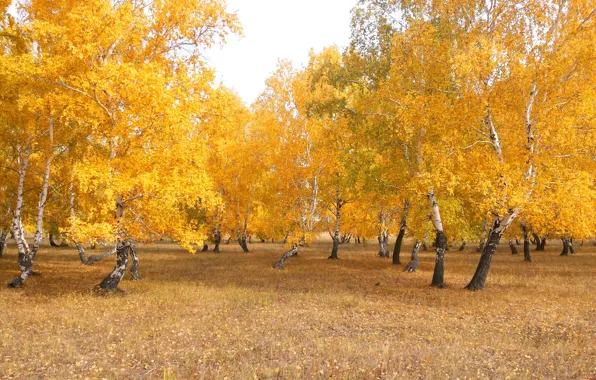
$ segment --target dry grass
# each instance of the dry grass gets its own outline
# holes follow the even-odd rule
[[[126,293],[100,297],[88,291],[111,270],[113,259],[90,268],[80,265],[73,249],[44,249],[38,256],[37,268],[43,276],[30,278],[22,290],[0,289],[0,378],[181,378],[571,378],[586,379],[596,375],[596,248],[579,246],[577,256],[558,257],[560,247],[550,246],[547,252],[533,253],[534,263],[524,263],[522,255],[511,257],[505,244],[494,258],[487,290],[473,293],[462,289],[473,273],[478,257],[470,248],[465,252],[448,252],[446,260],[447,289],[429,288],[434,261],[432,253],[422,253],[419,273],[406,274],[386,260],[375,257],[376,246],[341,246],[340,261],[327,260],[329,244],[316,244],[289,261],[283,273],[269,267],[281,255],[282,247],[274,244],[253,244],[251,253],[242,255],[236,245],[221,245],[226,254],[201,253],[192,256],[166,244],[140,249],[142,282],[123,281],[121,287]],[[13,247],[0,260],[0,282],[5,285],[16,273],[16,255]]]

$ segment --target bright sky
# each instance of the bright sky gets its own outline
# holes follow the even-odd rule
[[[314,48],[317,52],[326,46],[333,45],[344,46],[348,44],[350,33],[350,10],[358,0],[228,0],[228,11],[237,11],[244,30],[244,38],[231,38],[222,49],[217,48],[207,53],[211,65],[216,68],[219,78],[227,87],[235,89],[247,105],[251,104],[263,90],[265,80],[275,69],[279,58],[290,59],[299,67],[307,63],[309,49]]]

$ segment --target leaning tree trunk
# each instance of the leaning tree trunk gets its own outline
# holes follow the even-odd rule
[[[435,247],[436,254],[435,265],[431,286],[440,287],[444,287],[444,257],[447,243],[447,239],[443,229],[443,226],[439,208],[434,192],[432,191],[427,195],[431,204],[431,219],[436,232]]]
[[[294,244],[292,248],[283,254],[281,258],[272,266],[275,269],[283,270],[285,267],[285,261],[289,258],[295,256],[297,256],[299,247],[300,247],[300,244]]]
[[[573,241],[572,239],[568,239],[568,245],[569,251],[571,254],[575,254],[576,253],[573,245]]]
[[[502,235],[516,217],[518,212],[515,210],[511,210],[508,215],[503,218],[496,217],[493,223],[487,242],[481,255],[479,263],[475,273],[471,281],[466,287],[466,289],[475,291],[483,289],[487,278],[493,254],[496,251],[497,245]]]
[[[561,256],[567,256],[569,252],[569,245],[568,240],[569,239],[565,238],[563,240],[562,238],[563,248],[563,249],[560,255]]]
[[[418,253],[421,245],[421,242],[418,240],[415,241],[411,255],[411,259],[409,263],[405,266],[404,272],[408,272],[411,273],[416,271],[419,265]]]
[[[524,241],[524,245],[523,243],[524,249],[524,261],[528,262],[532,262],[530,251],[530,240],[528,230],[524,223],[522,226]]]
[[[509,244],[511,251],[512,255],[514,255],[518,254],[518,252],[513,239],[511,239],[509,240]]]
[[[120,282],[124,276],[128,263],[128,256],[131,249],[131,242],[119,242],[116,249],[117,259],[116,264],[112,272],[99,284],[99,288],[104,289],[110,291],[116,291]]]
[[[400,225],[400,229],[396,240],[393,252],[392,263],[393,265],[397,265],[401,264],[400,258],[401,248],[407,225],[407,214],[409,206],[409,201],[405,201],[403,213]]]
[[[60,247],[60,245],[55,242],[53,233],[51,231],[49,234],[49,242],[51,247]]]
[[[244,253],[248,253],[249,251],[247,244],[247,241],[245,237],[238,239],[238,242]]]
[[[342,207],[344,201],[341,199],[339,190],[336,189],[336,201],[335,208],[336,206],[334,233],[332,237],[333,243],[331,254],[327,259],[339,259],[338,254],[339,247],[340,243],[340,234],[341,212]]]
[[[220,227],[219,225],[215,227],[214,234],[214,245],[213,252],[215,253],[219,253],[220,251],[219,247],[221,242],[221,238]]]

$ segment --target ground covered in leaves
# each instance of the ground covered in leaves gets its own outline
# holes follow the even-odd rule
[[[429,288],[434,262],[433,252],[422,252],[419,272],[412,274],[402,273],[402,267],[375,256],[376,245],[341,245],[339,261],[326,260],[331,245],[319,243],[303,250],[298,257],[289,259],[283,272],[270,268],[284,250],[279,244],[253,244],[246,255],[235,245],[222,245],[222,254],[202,253],[191,255],[167,243],[140,249],[142,281],[134,282],[127,277],[120,285],[125,292],[102,297],[90,291],[113,267],[113,258],[91,267],[81,265],[73,248],[45,248],[39,253],[36,265],[42,276],[31,277],[21,289],[9,289],[4,286],[17,272],[15,247],[10,247],[0,262],[0,378],[97,378],[120,379],[147,378],[458,378],[590,378],[596,375],[596,246],[577,247],[578,254],[560,258],[560,246],[547,246],[547,252],[532,252],[534,263],[523,263],[523,255],[512,256],[504,244],[494,258],[486,290],[472,293],[463,289],[472,276],[479,257],[471,247],[464,252],[446,252],[446,289]],[[408,245],[404,257],[409,259]]]

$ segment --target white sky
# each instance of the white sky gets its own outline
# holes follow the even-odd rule
[[[350,10],[358,0],[228,0],[228,11],[237,11],[244,30],[244,38],[230,38],[221,50],[219,46],[206,54],[212,67],[217,70],[218,77],[227,87],[235,89],[247,105],[251,104],[263,90],[265,80],[275,69],[279,58],[292,60],[299,67],[308,63],[308,53],[311,48],[319,52],[323,47],[331,45],[345,46],[349,43],[350,29]]]

